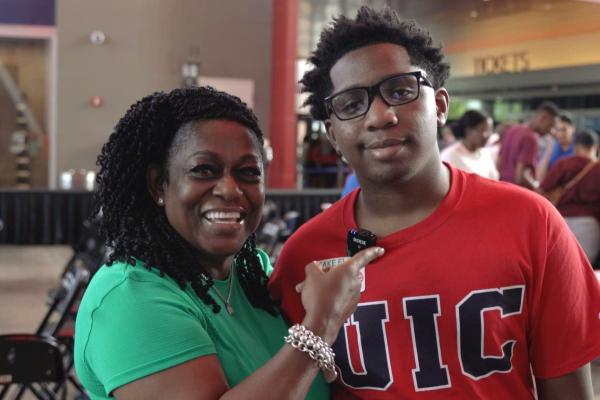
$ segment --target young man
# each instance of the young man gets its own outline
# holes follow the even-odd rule
[[[347,230],[360,227],[374,233],[387,254],[364,269],[363,286],[359,305],[338,336],[334,349],[340,374],[334,388],[335,399],[358,399],[534,399],[534,373],[540,399],[562,398],[587,399],[593,396],[588,362],[600,354],[600,286],[582,252],[555,209],[536,194],[508,184],[491,181],[442,164],[436,142],[436,129],[445,123],[450,98],[443,86],[450,70],[439,48],[433,47],[429,34],[411,22],[403,21],[391,10],[360,9],[355,20],[341,17],[325,31],[310,61],[316,66],[302,79],[313,117],[325,120],[329,139],[355,170],[361,187],[301,227],[285,245],[269,287],[291,322],[299,322],[304,315],[296,285],[304,280],[304,266],[311,260],[327,260],[322,264],[331,265],[346,255]]]
[[[502,139],[498,163],[498,167],[500,174],[500,180],[511,182],[529,189],[537,189],[539,185],[540,172],[535,169],[544,157],[539,155],[539,147],[540,139],[545,137],[557,126],[559,119],[559,109],[553,102],[543,102],[536,110],[535,114],[526,124],[514,126],[506,132]],[[552,146],[551,142],[545,145]],[[547,148],[549,153],[552,148]]]

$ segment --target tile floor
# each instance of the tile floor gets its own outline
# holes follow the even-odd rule
[[[47,295],[48,291],[56,285],[65,264],[72,254],[70,247],[64,246],[12,246],[0,245],[0,334],[21,332],[28,333],[34,332],[45,312]],[[595,400],[600,400],[600,363],[592,364],[592,370],[595,392]]]

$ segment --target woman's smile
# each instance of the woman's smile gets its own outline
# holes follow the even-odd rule
[[[219,224],[243,224],[245,215],[238,211],[208,211],[203,214],[203,217],[207,220],[212,223]]]

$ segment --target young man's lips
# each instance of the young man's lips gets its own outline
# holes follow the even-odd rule
[[[375,141],[368,144],[363,147],[367,150],[374,150],[381,149],[389,147],[402,145],[407,144],[409,140],[405,138],[401,139],[395,138],[389,138],[391,139],[386,139],[378,141]]]
[[[365,151],[369,152],[371,157],[377,160],[384,161],[390,161],[395,160],[399,153],[404,151],[407,144],[411,141],[408,139],[400,139],[395,138],[391,139],[387,139],[379,141],[372,142],[365,146]]]

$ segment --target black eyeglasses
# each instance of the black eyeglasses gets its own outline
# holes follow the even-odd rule
[[[354,87],[340,92],[327,97],[324,100],[328,114],[334,113],[339,120],[350,120],[364,115],[368,112],[377,93],[388,106],[396,106],[406,104],[416,100],[419,96],[421,83],[427,86],[433,87],[432,83],[422,75],[421,71],[412,72],[395,75],[385,79],[369,87]]]

